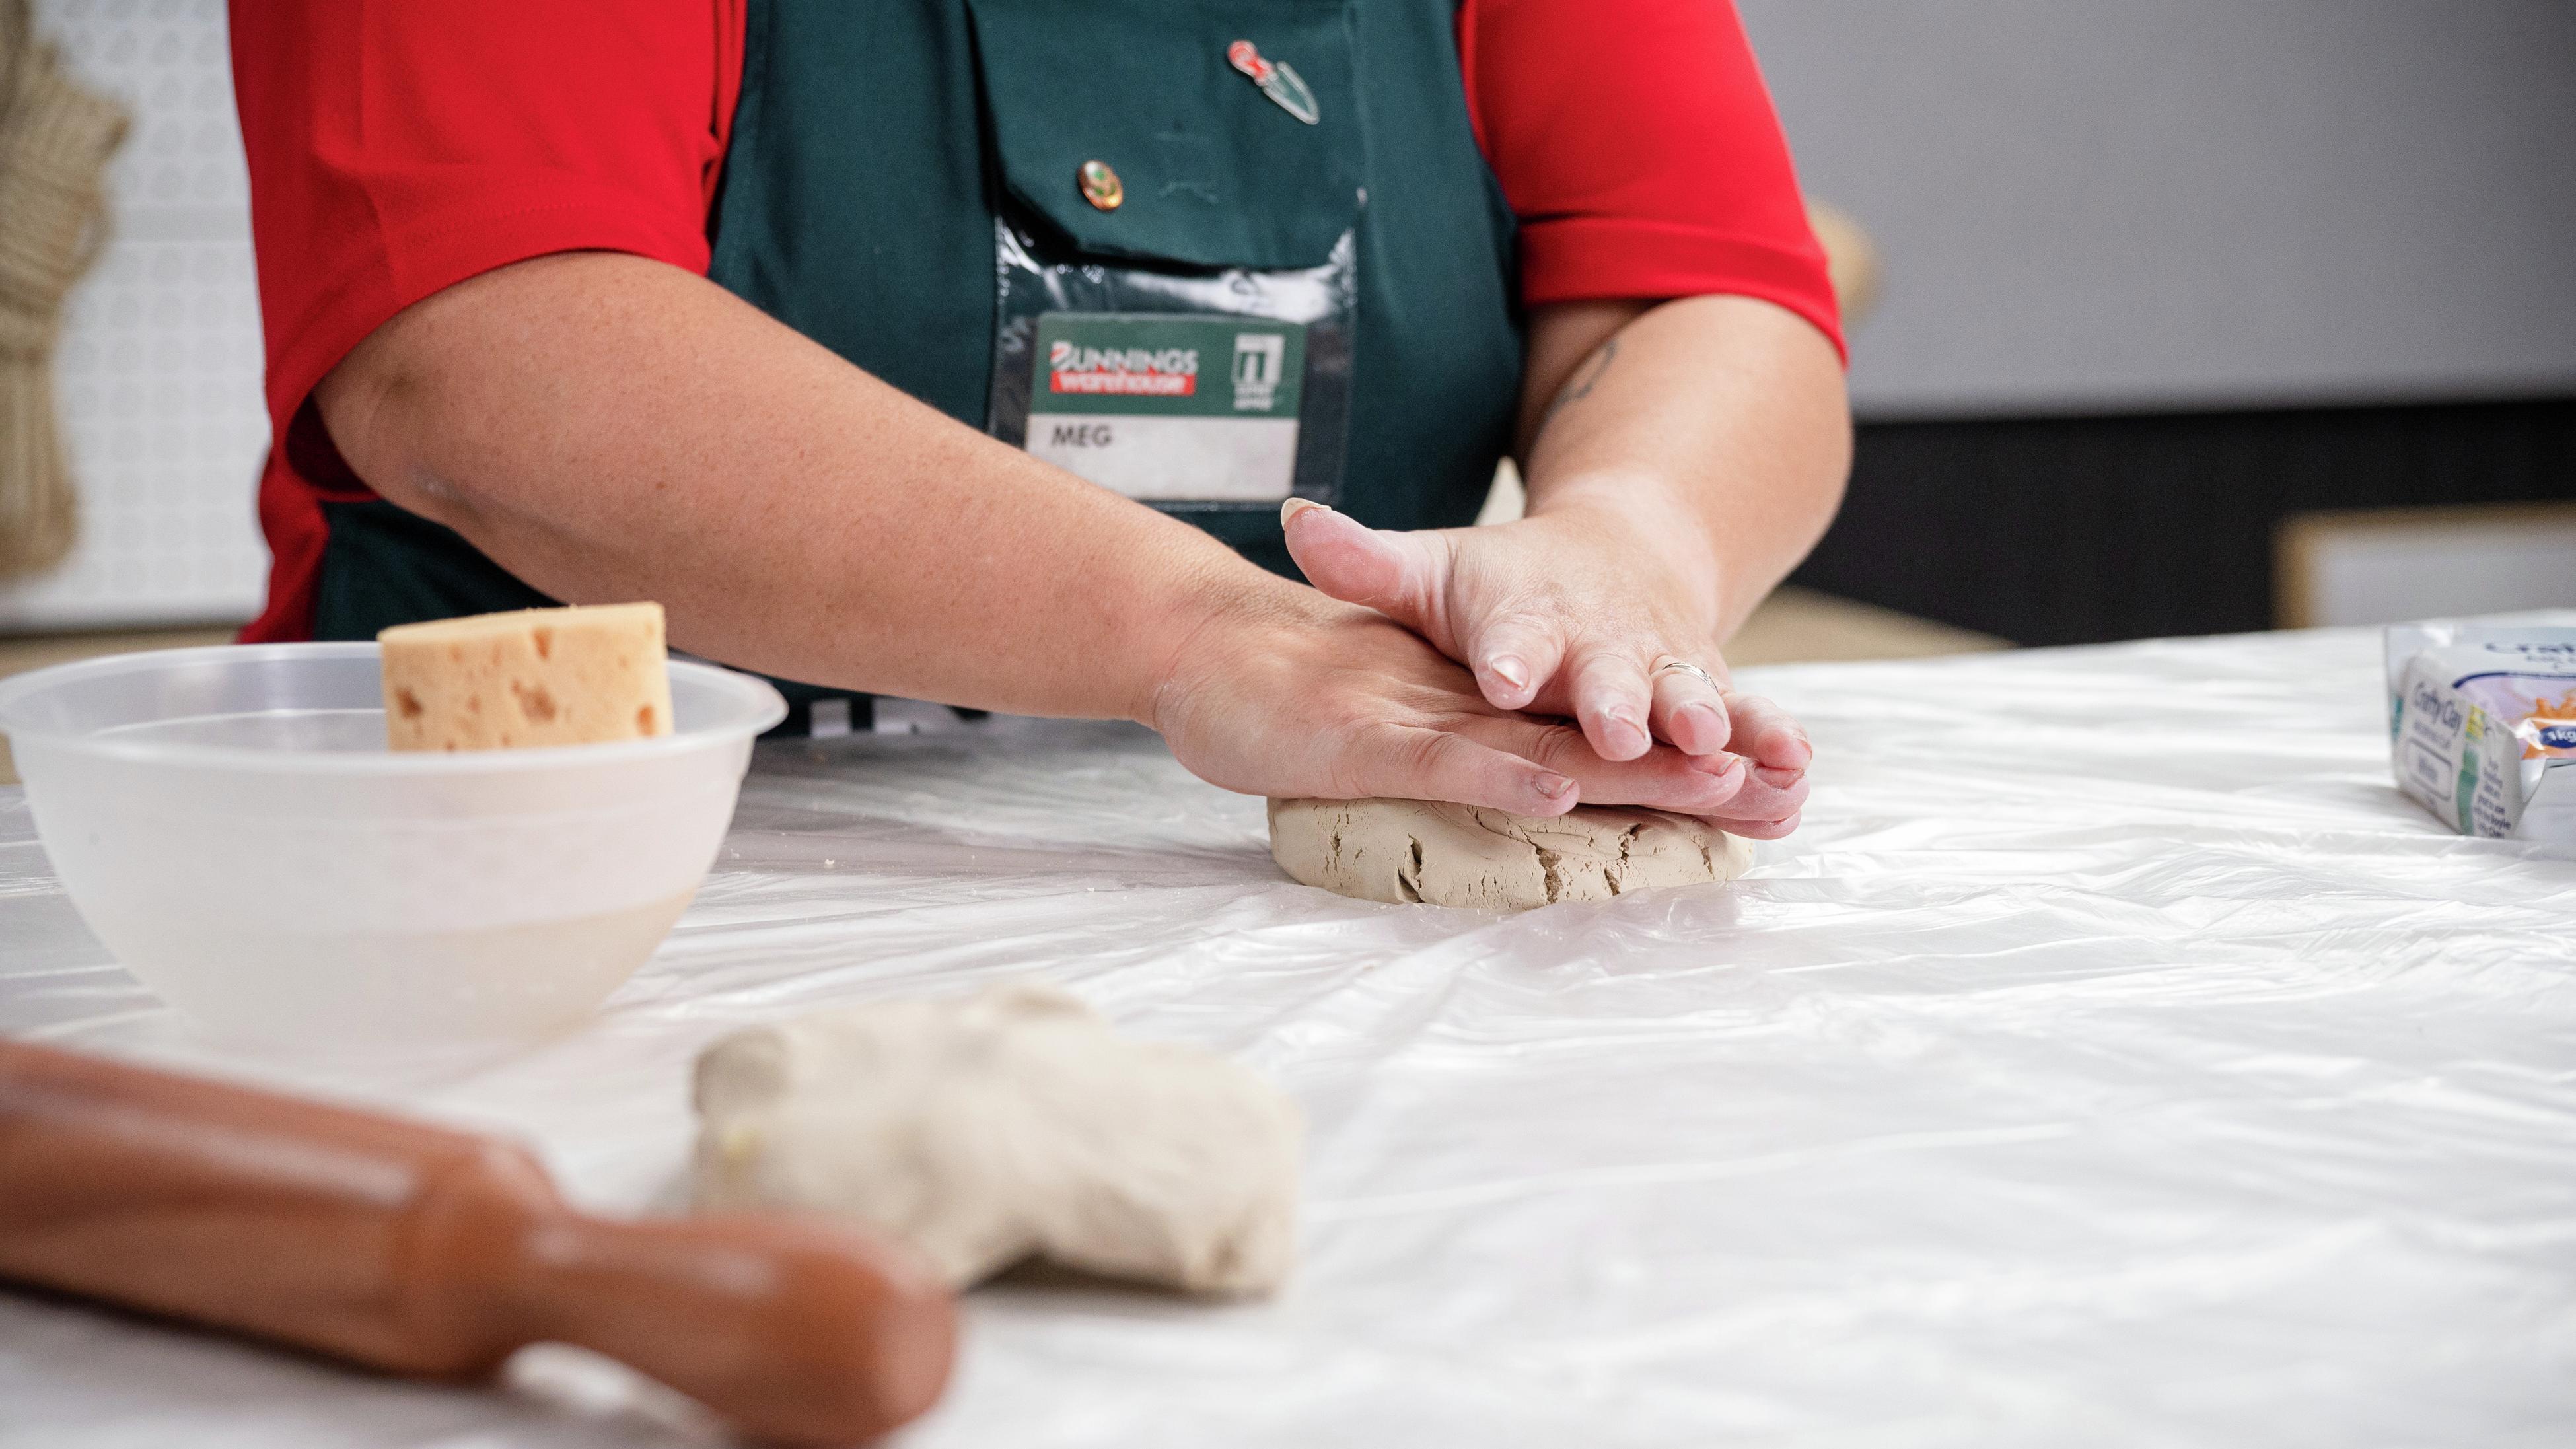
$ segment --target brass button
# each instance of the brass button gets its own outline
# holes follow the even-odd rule
[[[1083,162],[1078,171],[1078,184],[1084,199],[1103,212],[1116,210],[1124,201],[1123,186],[1116,172],[1104,162],[1095,159]]]

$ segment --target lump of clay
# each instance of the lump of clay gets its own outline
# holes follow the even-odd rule
[[[1584,805],[1559,818],[1524,817],[1490,809],[1420,800],[1270,800],[1269,819],[1274,859],[1295,880],[1349,896],[1378,901],[1517,910],[1563,901],[1605,900],[1640,888],[1733,880],[1750,866],[1750,844],[1692,818],[1652,810]]]
[[[881,1004],[829,1012],[726,1036],[698,1058],[696,1196],[701,1208],[786,1207],[847,1213],[910,1241],[960,1288],[1033,1254],[1087,1272],[1212,1293],[1258,1293],[1278,1286],[1292,1263],[1301,1119],[1292,1103],[1245,1067],[1192,1047],[1124,1040],[1078,999],[1054,989],[1022,984],[959,1000]]]

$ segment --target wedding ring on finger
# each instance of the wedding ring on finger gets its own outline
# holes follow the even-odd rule
[[[1670,672],[1681,672],[1698,678],[1714,692],[1723,692],[1717,680],[1704,668],[1696,664],[1678,659],[1667,659],[1652,670],[1650,677],[1659,677]]]

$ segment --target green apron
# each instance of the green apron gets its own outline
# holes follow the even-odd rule
[[[1353,232],[1357,286],[1338,505],[1369,525],[1407,530],[1470,521],[1507,441],[1522,368],[1510,215],[1471,132],[1453,37],[1454,0],[752,0],[740,98],[711,230],[711,279],[883,380],[980,429],[992,404],[997,313],[996,217],[1018,222],[1082,262],[1187,278],[1222,270],[1308,267]],[[328,505],[330,532],[316,600],[316,638],[366,638],[395,623],[549,603],[450,531],[376,502]],[[1177,511],[1267,567],[1291,575],[1273,506]],[[1244,37],[1293,66],[1314,99],[1314,123],[1287,114],[1226,55]],[[1115,168],[1127,201],[1104,210],[1079,178],[1095,159]],[[789,690],[799,703],[835,691]]]

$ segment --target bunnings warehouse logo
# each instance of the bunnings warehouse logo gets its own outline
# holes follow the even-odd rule
[[[1191,314],[1102,314],[1055,312],[1037,318],[1033,413],[1296,418],[1301,400],[1306,325],[1265,319]]]
[[[1194,395],[1199,364],[1198,349],[1174,346],[1152,351],[1142,347],[1108,348],[1081,345],[1066,339],[1057,339],[1048,346],[1049,392],[1059,394],[1112,394],[1126,396],[1184,397]]]

